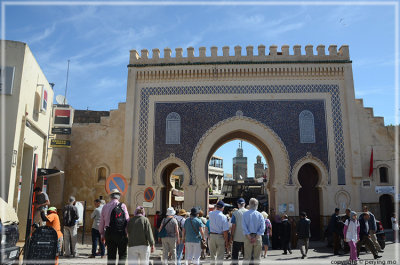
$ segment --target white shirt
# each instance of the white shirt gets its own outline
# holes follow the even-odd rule
[[[357,242],[358,238],[358,234],[357,232],[358,228],[360,225],[357,219],[355,222],[354,222],[349,219],[345,221],[345,226],[349,226],[348,227],[346,235],[347,242],[351,241],[356,242]]]
[[[396,231],[399,230],[399,225],[398,227],[397,221],[395,217],[391,217],[392,229]]]

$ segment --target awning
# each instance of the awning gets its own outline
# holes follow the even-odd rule
[[[172,195],[177,196],[184,196],[184,191],[179,190],[175,189],[170,190],[172,191]]]
[[[65,172],[57,169],[50,169],[42,168],[38,168],[37,173],[38,178],[40,176],[42,176],[51,177],[60,175],[64,173]]]
[[[13,207],[2,199],[1,197],[0,199],[0,218],[3,225],[17,224],[19,223],[17,214],[16,213]]]
[[[216,200],[220,199],[224,199],[226,197],[224,195],[220,195],[214,194],[216,195],[212,194],[214,195],[209,195],[209,199],[212,200],[218,199]]]

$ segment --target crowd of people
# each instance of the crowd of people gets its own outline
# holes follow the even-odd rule
[[[102,242],[107,246],[107,254],[108,264],[125,264],[126,260],[131,264],[149,264],[150,255],[155,249],[155,245],[158,240],[162,245],[162,263],[182,264],[184,255],[185,263],[194,264],[200,264],[200,260],[210,256],[211,264],[222,264],[225,258],[232,260],[232,264],[238,264],[240,253],[243,257],[244,264],[260,264],[262,258],[267,258],[270,239],[273,234],[273,226],[267,213],[258,211],[258,199],[252,198],[247,206],[244,199],[240,198],[237,202],[237,207],[228,214],[224,214],[225,205],[223,201],[217,201],[214,211],[210,212],[208,217],[204,218],[204,212],[197,208],[193,208],[188,212],[181,208],[177,213],[173,207],[167,209],[164,217],[161,216],[161,212],[157,212],[153,224],[155,233],[153,233],[151,224],[145,215],[145,209],[141,206],[137,207],[133,217],[129,218],[128,210],[125,204],[119,202],[120,194],[118,190],[113,190],[110,195],[110,202],[105,205],[101,211],[99,227]],[[310,234],[310,226],[311,222],[307,217],[306,213],[302,212],[295,233],[298,239],[302,259],[307,257]],[[282,224],[279,231],[274,231],[279,236],[284,254],[292,254],[290,243],[292,227],[286,214],[280,218]]]
[[[338,207],[335,209],[335,213],[331,217],[327,231],[327,232],[332,235],[333,241],[333,251],[335,255],[350,253],[350,260],[354,261],[358,260],[361,248],[363,245],[372,254],[374,259],[381,258],[379,254],[384,252],[377,239],[376,232],[378,231],[377,222],[375,216],[369,211],[367,206],[363,206],[363,212],[358,215],[350,209],[345,209],[345,215],[340,216]],[[394,213],[391,219],[392,225],[392,229],[394,233],[394,242],[397,242],[399,228]],[[340,241],[343,240],[348,244],[343,247],[341,247]]]
[[[193,208],[188,212],[181,208],[177,213],[174,208],[168,208],[164,216],[158,210],[155,216],[153,225],[146,216],[145,209],[141,206],[137,207],[131,218],[126,205],[120,202],[121,194],[118,189],[113,189],[110,195],[110,200],[106,205],[104,200],[96,199],[94,203],[95,208],[91,215],[93,221],[91,233],[92,237],[92,250],[89,259],[98,256],[103,258],[107,257],[107,264],[125,264],[128,259],[128,264],[149,264],[150,254],[154,252],[156,242],[162,243],[162,260],[163,264],[171,263],[181,265],[184,259],[188,264],[200,264],[200,260],[209,255],[212,264],[221,265],[224,259],[230,259],[233,265],[238,264],[240,252],[243,258],[243,264],[260,264],[262,259],[267,258],[269,246],[273,249],[283,249],[283,255],[293,254],[292,249],[299,248],[301,260],[307,258],[309,243],[311,236],[311,221],[305,212],[300,212],[300,218],[297,222],[285,214],[280,216],[271,211],[271,219],[266,212],[258,212],[258,199],[251,198],[247,207],[244,199],[240,198],[237,202],[237,208],[224,213],[225,203],[219,200],[215,205],[215,209],[205,216],[203,211],[197,208]],[[379,252],[383,252],[378,242],[375,234],[377,230],[375,216],[365,207],[360,215],[346,208],[346,215],[341,216],[337,208],[329,221],[328,231],[333,237],[333,251],[335,255],[350,252],[350,261],[357,260],[362,246],[366,247],[372,254],[375,259],[380,258]],[[50,205],[47,195],[37,187],[35,208],[43,224],[53,227],[57,231],[59,253],[62,253],[61,248],[64,242],[64,255],[68,257],[76,257],[77,225],[79,217],[75,199],[72,195],[63,210],[63,217],[64,233],[61,232],[61,224],[55,207],[46,208]],[[392,220],[393,229],[397,238],[399,229],[395,216]],[[349,249],[341,247],[340,240],[346,241]]]

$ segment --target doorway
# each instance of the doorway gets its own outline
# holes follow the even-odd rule
[[[167,208],[172,207],[176,210],[183,208],[184,195],[183,188],[183,176],[184,174],[182,169],[179,165],[175,164],[170,164],[166,166],[162,173],[162,182],[163,186],[161,190],[161,207],[160,207],[162,214],[166,213]]]
[[[391,216],[394,211],[394,207],[393,198],[391,195],[385,194],[383,195],[381,195],[379,199],[380,208],[380,212],[381,220],[383,227],[386,228],[390,229],[392,228],[391,221]]]
[[[317,187],[319,176],[317,171],[315,167],[311,164],[307,163],[300,168],[298,175],[298,179],[301,186],[298,194],[299,198],[299,213],[305,211],[312,223],[311,228],[311,240],[319,240],[321,232],[320,229],[320,208],[319,191]]]

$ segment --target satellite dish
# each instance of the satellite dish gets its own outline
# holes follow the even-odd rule
[[[67,99],[62,95],[57,95],[56,98],[56,102],[61,105],[65,105],[68,104]]]

